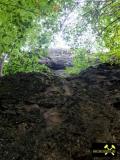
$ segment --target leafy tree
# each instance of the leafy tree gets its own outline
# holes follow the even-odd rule
[[[17,50],[11,54],[10,53],[9,60],[9,61],[4,64],[4,67],[3,74],[7,75],[9,74],[13,74],[19,72],[39,72],[41,71],[44,72],[42,71],[47,72],[45,71],[49,72],[51,70],[48,70],[47,66],[43,65],[39,65],[38,63],[39,59],[39,55],[31,52],[20,52]]]
[[[23,0],[15,0],[17,1],[11,0],[1,0],[0,3],[0,18],[1,16],[0,23],[0,59],[1,61],[3,60],[3,56],[6,52],[8,54],[9,58],[10,61],[16,61],[16,57],[18,57],[16,50],[20,50],[18,51],[20,52],[21,47],[25,45],[27,38],[29,42],[31,38],[34,42],[32,45],[32,49],[37,47],[35,45],[36,39],[35,35],[38,34],[37,29],[40,27],[36,22],[44,17],[54,16],[55,17],[64,3],[60,0],[56,2],[55,0],[31,0],[27,1]],[[41,43],[47,43],[49,35],[49,32],[48,35],[43,34],[45,35],[39,36],[38,42]],[[2,65],[0,68],[0,73],[3,67],[4,63],[5,62],[2,62]],[[43,27],[38,30],[42,33],[42,31]],[[32,32],[31,36],[30,34],[31,30]],[[14,63],[13,62],[9,62],[12,63]],[[46,40],[45,38],[46,35]],[[8,64],[7,62],[6,65]]]
[[[74,55],[73,59],[73,63],[74,67],[67,68],[66,71],[68,73],[72,74],[76,74],[80,72],[80,70],[82,70],[88,68],[90,66],[96,64],[94,63],[97,58],[96,57],[96,56],[89,53],[88,52],[85,48],[75,48],[77,49],[73,49],[73,51],[72,51]]]
[[[92,1],[86,0],[80,11],[78,8],[78,12],[81,17],[79,16],[81,20],[78,21],[77,25],[72,29],[74,30],[66,30],[67,35],[65,35],[67,39],[72,39],[72,35],[73,37],[73,45],[75,42],[74,49],[75,47],[74,52],[76,52],[74,59],[75,68],[67,69],[70,73],[77,73],[81,70],[79,69],[84,69],[88,67],[89,65],[93,65],[95,64],[97,59],[98,59],[102,62],[108,62],[112,64],[115,63],[120,64],[120,9],[119,11],[120,4],[119,0],[110,0],[100,1],[90,0]],[[97,51],[91,51],[91,49],[95,44],[88,41],[85,42],[85,46],[82,46],[82,44],[79,44],[78,37],[80,37],[82,34],[85,35],[85,33],[89,27],[89,25],[93,32],[96,37],[95,42],[96,40]],[[76,49],[77,46],[81,46],[80,49]],[[88,51],[83,50],[82,47],[86,48],[87,50]]]
[[[86,0],[86,3],[84,7],[84,11],[89,10],[89,11],[85,17],[87,19],[88,23],[92,24],[93,30],[97,33],[98,41],[100,44],[101,45],[107,49],[107,51],[98,53],[100,54],[98,54],[102,62],[110,62],[111,64],[114,63],[120,63],[120,24],[120,9],[119,11],[120,4],[119,0],[115,0],[99,1],[93,1],[95,0],[88,1]]]
[[[49,45],[53,37],[54,33],[63,32],[63,38],[67,41],[69,46],[73,49],[74,57],[74,61],[75,67],[71,68],[71,72],[75,70],[77,71],[81,68],[85,68],[93,64],[93,60],[95,60],[96,56],[100,58],[102,62],[120,63],[120,21],[120,13],[119,8],[120,4],[119,0],[106,0],[102,1],[90,0],[81,1],[77,0],[57,0],[31,0],[27,1],[23,0],[8,0],[1,0],[0,3],[0,61],[0,73],[2,73],[2,69],[4,69],[4,74],[15,73],[15,72],[24,71],[26,72],[31,71],[40,71],[46,69],[42,66],[38,66],[37,62],[42,55],[47,54],[46,49]],[[92,50],[93,42],[94,41],[85,39],[85,47],[82,43],[81,36],[87,36],[85,34],[87,30],[94,32],[95,38],[95,45],[100,47],[100,50],[98,47],[98,54],[95,54],[95,51]],[[77,22],[72,28],[67,23],[70,13],[76,11],[78,15]],[[6,53],[8,56],[8,62],[4,63]],[[81,3],[83,3],[81,8]],[[36,55],[36,50],[38,51]],[[26,66],[29,65],[29,67]]]

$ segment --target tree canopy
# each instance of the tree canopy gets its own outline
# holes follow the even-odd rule
[[[93,65],[93,61],[99,58],[101,62],[120,63],[120,9],[119,11],[120,4],[119,0],[104,0],[100,1],[92,0],[86,0],[82,1],[78,0],[68,0],[64,1],[60,0],[31,0],[27,1],[23,0],[15,0],[17,1],[9,0],[1,0],[0,3],[0,66],[0,70],[3,70],[3,74],[8,74],[18,72],[42,71],[47,70],[47,67],[43,65],[37,63],[40,57],[47,54],[47,49],[52,41],[54,40],[55,35],[60,34],[74,54],[74,67],[70,69],[73,73],[89,66],[89,65]],[[7,54],[7,58],[6,62],[3,56]]]
[[[102,52],[99,54],[102,61],[108,61],[112,63],[120,63],[120,24],[120,9],[119,11],[120,4],[119,0],[115,0],[97,1],[92,0],[90,1],[86,1],[86,3],[84,7],[84,10],[90,11],[87,14],[87,21],[91,24],[93,29],[97,34],[97,40],[99,41],[100,45],[105,46],[107,50],[107,54],[105,54]]]

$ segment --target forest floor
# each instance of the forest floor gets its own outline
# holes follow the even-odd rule
[[[79,74],[79,75],[66,78],[62,78],[41,73],[21,73],[9,76],[5,76],[0,79],[0,160],[92,160],[93,158],[91,150],[92,143],[120,143],[120,66],[115,65],[111,66],[108,64],[101,64],[94,67],[90,67]],[[107,156],[102,158],[96,157],[95,160],[106,160]],[[120,160],[120,154],[118,151],[116,160]]]

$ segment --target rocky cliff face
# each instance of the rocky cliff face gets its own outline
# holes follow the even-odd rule
[[[40,64],[44,64],[50,68],[56,76],[62,77],[66,77],[68,76],[64,71],[65,68],[68,67],[73,67],[73,56],[70,50],[61,49],[55,48],[57,49],[50,49],[49,48],[47,57],[42,57],[39,61]]]
[[[102,64],[95,67],[91,67],[81,73],[77,76],[61,79],[55,76],[38,73],[28,73],[26,74],[22,73],[1,78],[0,81],[0,159],[3,160],[71,160],[91,160],[92,156],[90,148],[93,142],[109,142],[120,143],[120,66],[111,66],[108,64]],[[106,158],[96,158],[96,160],[103,160]],[[117,160],[120,160],[120,154],[118,154]]]

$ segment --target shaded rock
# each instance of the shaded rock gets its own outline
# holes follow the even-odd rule
[[[53,160],[91,160],[92,158],[91,147],[93,142],[108,143],[106,142],[119,143],[120,139],[120,111],[119,107],[120,103],[120,67],[115,65],[111,66],[108,64],[100,64],[99,66],[91,67],[81,72],[79,75],[66,78],[67,79],[60,78],[54,75],[50,75],[39,73],[21,73],[9,76],[3,77],[0,80],[0,159],[3,160]],[[120,153],[116,159],[116,160],[120,160]],[[95,158],[98,160],[103,160],[106,158]]]
[[[115,107],[117,110],[120,110],[120,101],[116,102],[112,104],[114,108]]]
[[[70,50],[61,49],[55,48],[57,49],[49,49],[48,54],[48,56],[46,57],[41,57],[41,59],[39,61],[40,64],[44,64],[51,69],[53,73],[57,76],[62,77],[68,77],[69,75],[65,73],[64,69],[67,67],[73,67],[73,57],[71,52],[70,51]]]

